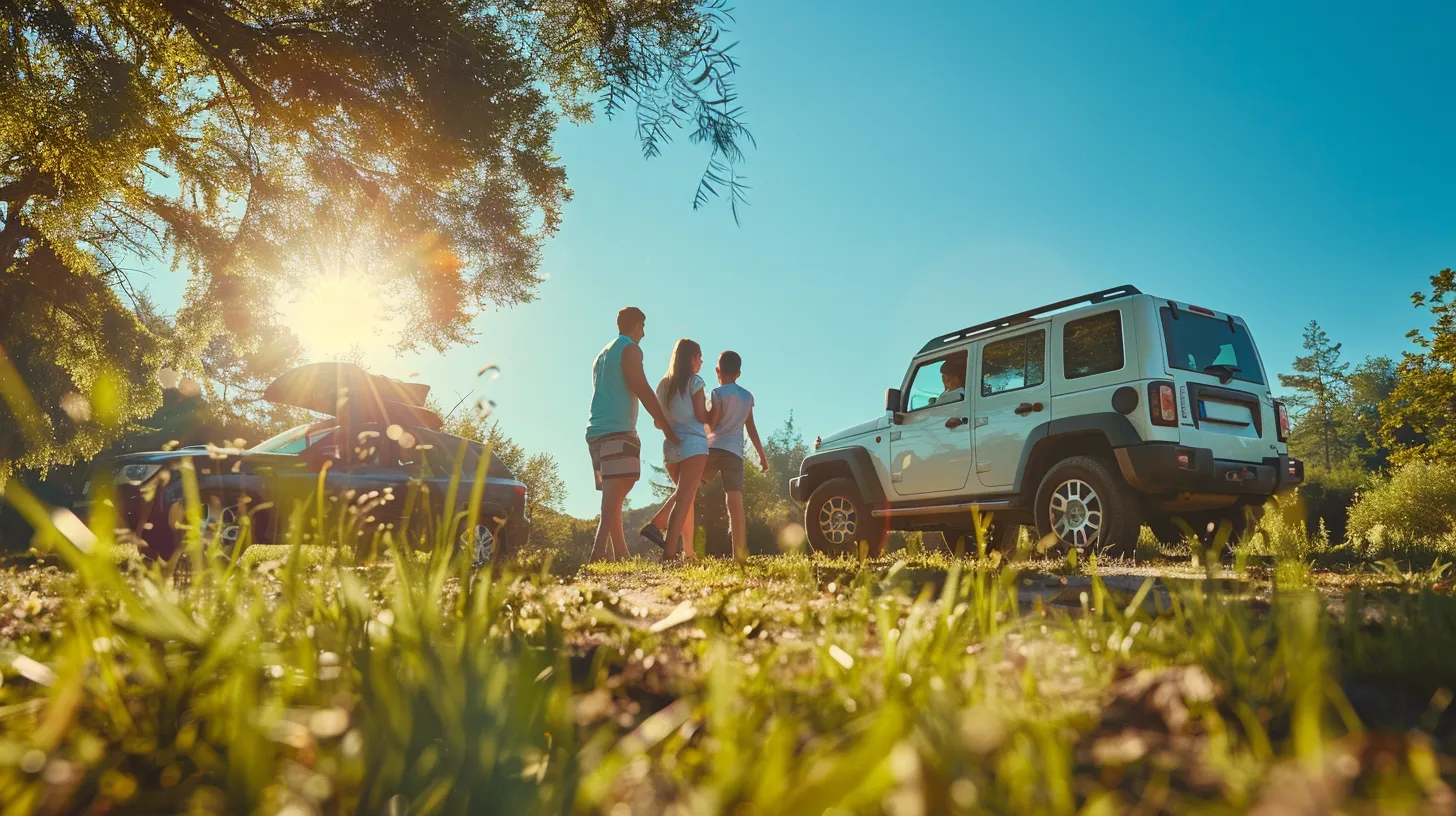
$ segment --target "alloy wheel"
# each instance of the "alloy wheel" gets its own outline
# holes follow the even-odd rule
[[[460,542],[462,546],[470,548],[472,553],[472,567],[479,567],[489,562],[492,558],[494,542],[494,535],[486,525],[478,524],[473,529],[462,532]]]
[[[836,546],[843,546],[853,543],[858,529],[858,521],[856,507],[847,497],[834,496],[822,503],[819,515],[819,528],[825,539]]]
[[[1051,495],[1048,509],[1052,530],[1059,540],[1066,544],[1079,549],[1087,548],[1097,541],[1104,521],[1103,509],[1101,499],[1091,485],[1081,479],[1069,479],[1058,485]]]
[[[220,506],[209,505],[202,526],[202,539],[204,543],[212,543],[215,539],[220,546],[229,551],[233,548],[241,534],[240,511],[236,505]]]

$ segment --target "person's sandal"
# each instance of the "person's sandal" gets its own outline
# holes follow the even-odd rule
[[[638,531],[640,535],[652,543],[660,549],[665,551],[667,546],[667,541],[662,531],[652,522],[650,522]]]

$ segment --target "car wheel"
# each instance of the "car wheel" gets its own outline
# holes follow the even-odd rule
[[[1049,470],[1038,488],[1035,501],[1035,522],[1039,537],[1052,536],[1060,545],[1089,553],[1107,550],[1115,555],[1134,552],[1141,524],[1138,499],[1107,462],[1096,457],[1076,456],[1063,460]]]
[[[201,537],[203,547],[228,557],[232,557],[242,535],[242,521],[245,511],[235,500],[216,495],[204,497],[206,513],[202,520]]]
[[[496,543],[496,536],[489,524],[483,523],[478,523],[473,527],[462,531],[459,540],[462,549],[470,553],[472,568],[479,568],[491,562],[495,553]]]
[[[883,520],[873,517],[855,482],[846,478],[836,478],[819,485],[812,493],[805,509],[805,527],[810,545],[816,551],[834,555],[851,554],[857,552],[860,542],[867,542],[870,557],[877,557],[883,553],[887,535],[887,527]]]

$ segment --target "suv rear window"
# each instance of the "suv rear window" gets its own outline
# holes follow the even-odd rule
[[[1112,311],[1066,323],[1063,329],[1063,354],[1064,378],[1069,380],[1119,370],[1124,366],[1124,353],[1120,312]]]
[[[1167,345],[1168,365],[1182,370],[1218,374],[1219,370],[1209,371],[1205,370],[1216,365],[1229,367],[1233,379],[1256,384],[1265,384],[1252,341],[1245,327],[1240,324],[1179,309],[1176,320],[1170,308],[1165,306],[1160,309]]]

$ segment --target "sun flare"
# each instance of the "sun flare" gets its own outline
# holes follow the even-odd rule
[[[306,356],[316,361],[328,359],[354,359],[367,364],[393,355],[392,347],[400,335],[399,318],[389,310],[385,294],[375,282],[366,278],[321,276],[300,289],[289,291],[280,297],[277,306],[280,321],[298,337]]]

